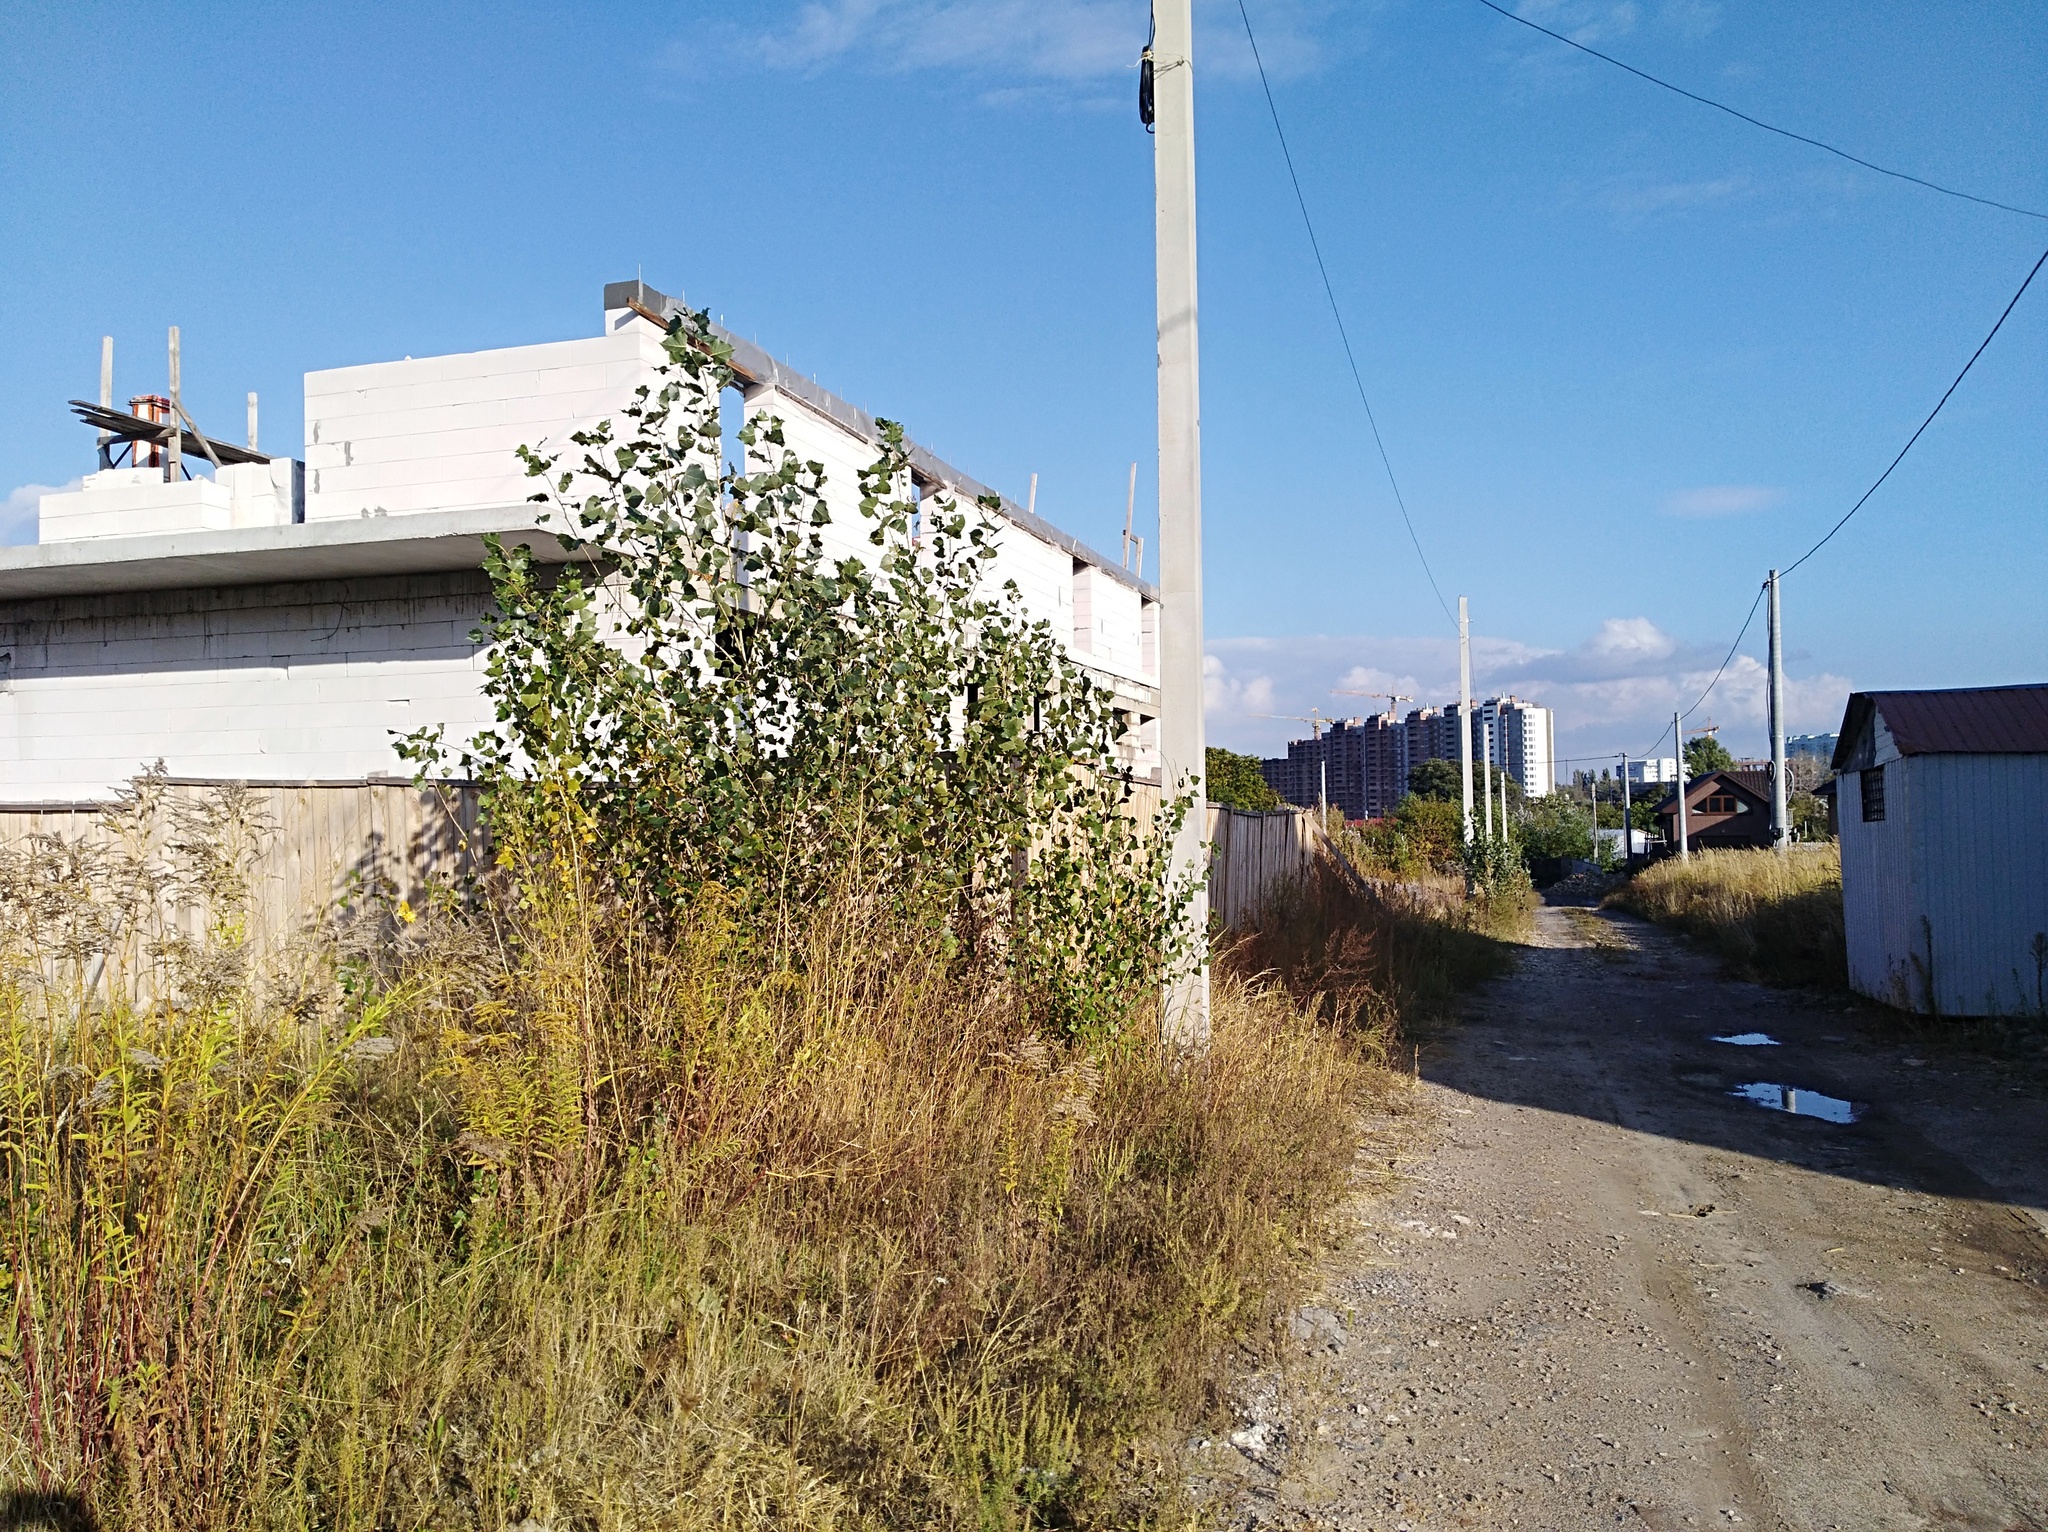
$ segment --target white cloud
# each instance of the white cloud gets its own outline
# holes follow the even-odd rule
[[[1702,39],[1717,29],[1722,18],[1721,7],[1707,0],[1665,0],[1659,11],[1659,19],[1663,25],[1688,40],[1696,41]]]
[[[1275,712],[1272,681],[1270,676],[1233,674],[1220,657],[1212,652],[1204,657],[1204,690],[1205,716],[1213,724],[1254,726],[1250,732],[1264,733],[1255,726],[1262,721],[1256,715]]]
[[[0,546],[31,544],[37,540],[40,497],[45,494],[78,490],[82,485],[82,479],[75,479],[62,485],[25,484],[11,491],[0,509]]]
[[[1131,65],[1143,40],[1144,8],[1121,0],[812,0],[784,27],[759,34],[754,40],[756,55],[773,66],[808,69],[850,59],[887,72],[940,68],[1011,69],[1039,78],[1070,80],[1093,78]]]
[[[1048,82],[1069,87],[1127,82],[1135,99],[1135,64],[1147,34],[1148,12],[1144,0],[806,0],[786,21],[731,36],[733,50],[768,67],[806,71],[848,66],[885,74],[941,69],[979,77],[1000,73],[1010,82],[983,97],[996,104],[1037,99],[1046,94],[1028,87]],[[1322,56],[1311,24],[1332,8],[1326,0],[1285,0],[1259,19],[1260,47],[1268,73],[1286,79],[1309,71]],[[1198,6],[1197,54],[1207,75],[1249,76],[1254,67],[1235,4],[1206,0]]]
[[[1633,32],[1639,19],[1639,7],[1630,0],[1526,0],[1515,9],[1518,15],[1587,46],[1593,46]]]
[[[1689,518],[1709,518],[1748,514],[1771,508],[1784,500],[1786,491],[1778,487],[1761,485],[1709,485],[1676,492],[1666,498],[1662,507],[1665,514]]]
[[[1644,616],[1624,619],[1611,618],[1604,620],[1599,630],[1583,647],[1587,654],[1611,661],[1627,661],[1644,659],[1661,660],[1671,655],[1676,647],[1675,641]]]
[[[1720,204],[1744,197],[1752,191],[1751,179],[1739,173],[1700,180],[1657,179],[1643,176],[1617,178],[1607,184],[1602,199],[1608,208],[1630,224],[1661,214]]]

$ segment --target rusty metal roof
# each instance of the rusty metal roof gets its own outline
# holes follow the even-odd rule
[[[1872,714],[1881,715],[1901,755],[1942,754],[2048,754],[2048,683],[2004,687],[1854,693],[1849,701],[1834,761],[1835,769],[1842,770],[1869,726]]]

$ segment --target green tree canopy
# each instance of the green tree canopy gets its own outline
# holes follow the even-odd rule
[[[1123,1026],[1181,954],[1186,881],[1167,883],[1172,828],[1190,805],[1176,798],[1144,825],[1124,808],[1117,746],[1126,729],[1110,695],[1069,659],[1061,635],[1026,612],[1013,581],[991,591],[997,531],[992,500],[966,507],[943,495],[910,504],[911,458],[899,426],[881,420],[878,459],[856,475],[867,557],[828,554],[825,466],[791,452],[775,417],[755,417],[739,430],[747,468],[724,465],[719,401],[733,380],[729,347],[702,312],[676,315],[663,342],[670,364],[615,417],[574,435],[581,467],[521,449],[560,542],[601,552],[602,573],[547,572],[528,547],[486,539],[494,603],[477,637],[489,654],[483,687],[496,719],[467,743],[424,730],[404,744],[416,765],[479,780],[500,847],[574,848],[569,872],[628,918],[664,923],[704,898],[746,917],[820,906],[858,892],[945,936],[951,962],[1005,964],[1039,1025],[1073,1033]]]
[[[1531,856],[1589,858],[1593,850],[1588,810],[1585,802],[1561,793],[1554,793],[1529,801],[1519,827],[1522,846]],[[1618,806],[1611,811],[1618,820]]]
[[[1689,780],[1716,770],[1732,769],[1735,765],[1735,758],[1715,736],[1703,735],[1689,742],[1685,747],[1686,773]]]
[[[1462,777],[1458,764],[1443,760],[1428,760],[1410,770],[1407,786],[1408,793],[1428,801],[1443,802],[1459,802],[1462,798]]]
[[[1255,811],[1273,811],[1284,807],[1283,800],[1264,779],[1258,758],[1210,745],[1206,751],[1207,795],[1210,802],[1237,809]]]

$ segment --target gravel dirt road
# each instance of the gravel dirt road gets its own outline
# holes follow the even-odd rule
[[[1421,1054],[1421,1081],[1398,1116],[1367,1125],[1353,1236],[1329,1260],[1317,1295],[1238,1382],[1232,1430],[1194,1444],[1188,1460],[1195,1491],[1221,1526],[1385,1529],[1528,1528],[2048,1529],[2048,1099],[1992,1060],[1883,1040],[1841,1001],[1736,982],[1672,935],[1608,912],[1545,907],[1513,974],[1473,996],[1464,1022]],[[1854,1122],[1771,1110],[1729,1092],[1746,1084],[1792,1087],[1801,1108],[1835,1098],[1860,1108]],[[1713,1039],[1754,1031],[1775,1041],[1746,1047]]]

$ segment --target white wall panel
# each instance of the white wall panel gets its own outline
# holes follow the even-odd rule
[[[652,385],[665,355],[653,326],[639,323],[608,335],[564,342],[308,373],[306,381],[307,517],[312,520],[457,509],[522,501],[536,489],[516,456],[521,445],[563,453],[570,468],[581,460],[569,436],[621,413],[642,383]]]
[[[871,568],[878,567],[880,550],[868,540],[874,523],[860,511],[860,475],[881,456],[878,446],[776,389],[762,388],[750,391],[744,400],[744,417],[749,423],[772,416],[780,420],[785,444],[779,449],[761,440],[750,453],[750,472],[778,462],[785,451],[802,463],[819,462],[825,474],[822,495],[832,519],[821,531],[824,549],[832,559],[856,558]]]
[[[1073,610],[1076,655],[1095,668],[1132,679],[1151,680],[1144,667],[1144,637],[1143,602],[1139,592],[1107,571],[1083,563],[1072,570]]]
[[[338,584],[265,586],[12,603],[0,625],[0,649],[13,654],[10,683],[0,695],[0,798],[12,801],[101,797],[158,757],[177,776],[288,780],[405,773],[391,734],[442,723],[453,741],[468,738],[491,719],[481,691],[482,657],[468,636],[488,606],[488,586],[480,572],[377,579]]]
[[[1909,936],[1925,964],[1930,949],[1935,998],[1943,1014],[1974,1015],[2028,1013],[2037,1009],[2037,969],[2031,946],[2038,932],[2048,941],[2048,755],[1929,755],[1911,757],[1887,769],[1910,784],[1914,906]]]

